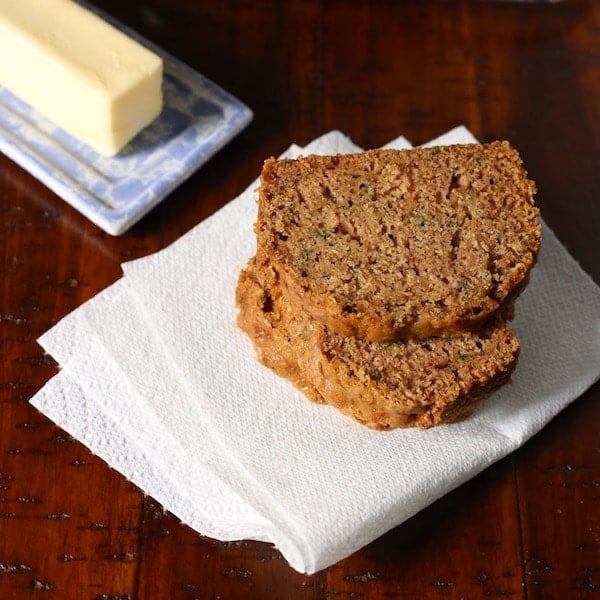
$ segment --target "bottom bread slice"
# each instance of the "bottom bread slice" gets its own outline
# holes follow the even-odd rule
[[[368,427],[382,429],[414,426],[423,428],[461,420],[472,413],[478,401],[507,382],[516,365],[519,353],[519,343],[512,330],[500,316],[478,331],[469,331],[453,336],[380,343],[341,336],[304,314],[298,314],[283,300],[276,281],[266,288],[257,282],[255,264],[252,260],[240,275],[236,292],[236,300],[239,310],[238,325],[252,339],[259,361],[290,381],[314,402],[329,404]]]

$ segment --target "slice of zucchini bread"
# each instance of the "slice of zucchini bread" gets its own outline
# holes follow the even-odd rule
[[[378,342],[437,335],[451,335],[479,325],[519,294],[537,257],[541,235],[538,211],[533,202],[535,185],[527,176],[518,153],[506,141],[405,150],[372,150],[356,154],[329,156],[307,156],[296,159],[266,160],[262,171],[256,224],[258,277],[264,285],[261,273],[275,271],[285,301],[343,336],[352,336]]]
[[[239,308],[238,325],[251,338],[260,361],[279,375],[288,379],[313,401],[330,404],[368,427],[380,429],[415,426],[425,428],[442,423],[459,421],[471,413],[480,399],[509,380],[518,358],[519,344],[511,329],[499,315],[477,331],[465,331],[450,337],[400,340],[393,342],[373,342],[340,335],[292,306],[282,294],[280,284],[273,278],[268,286],[258,281],[256,261],[251,261],[246,269],[240,273],[235,299]]]

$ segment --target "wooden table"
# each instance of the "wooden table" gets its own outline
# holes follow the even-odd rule
[[[33,598],[116,600],[279,598],[458,598],[600,599],[600,388],[597,383],[524,447],[348,559],[311,577],[294,572],[272,546],[253,542],[220,543],[192,531],[29,405],[28,400],[58,369],[35,340],[62,317],[120,277],[120,263],[155,252],[175,240],[243,190],[257,176],[264,158],[281,152],[292,142],[303,144],[331,129],[340,129],[365,148],[377,146],[402,133],[417,145],[463,122],[483,141],[507,138],[519,149],[539,189],[537,198],[544,217],[583,268],[599,283],[600,183],[600,2],[573,0],[560,3],[387,1],[197,2],[182,0],[98,1],[94,3],[248,103],[255,113],[253,124],[128,233],[116,238],[105,234],[3,155],[0,163],[0,599]]]

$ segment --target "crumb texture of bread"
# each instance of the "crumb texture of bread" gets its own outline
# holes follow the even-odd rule
[[[515,297],[525,288],[539,251],[542,236],[539,212],[534,203],[535,185],[528,177],[517,151],[507,141],[405,150],[376,150],[336,156],[309,155],[295,159],[266,160],[261,175],[256,223],[257,253],[240,274],[236,290],[237,324],[252,340],[259,362],[290,381],[312,401],[330,405],[364,425],[379,430],[409,427],[426,428],[467,418],[481,400],[509,381],[518,361],[521,345],[507,321],[513,318]]]
[[[296,159],[267,160],[262,170],[255,230],[257,237],[257,279],[266,287],[274,276],[286,302],[341,335],[379,342],[453,334],[479,325],[519,294],[537,257],[541,236],[539,213],[533,201],[535,186],[523,168],[521,158],[507,141],[405,150],[372,150],[361,153],[335,156],[307,156]]]
[[[427,427],[461,420],[470,414],[481,399],[506,382],[514,369],[519,355],[519,342],[506,322],[499,316],[477,332],[466,331],[452,337],[400,340],[393,342],[373,342],[362,339],[342,336],[305,314],[297,312],[284,296],[275,279],[268,288],[257,279],[257,265],[253,259],[240,274],[235,300],[239,308],[238,325],[251,338],[260,361],[281,376],[287,378],[313,401],[331,405],[370,428],[383,430],[401,427]]]

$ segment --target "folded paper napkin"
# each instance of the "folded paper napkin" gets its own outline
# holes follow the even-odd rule
[[[474,416],[461,423],[422,430],[371,431],[329,407],[313,404],[287,382],[258,363],[250,340],[235,326],[234,292],[238,274],[255,251],[256,181],[243,194],[163,251],[123,265],[124,277],[62,320],[39,340],[42,346],[61,364],[61,371],[31,400],[34,405],[183,521],[201,533],[221,540],[254,539],[274,543],[296,571],[312,573],[338,562],[518,447],[600,377],[600,291],[544,224],[542,250],[528,288],[519,299],[514,325],[523,347],[513,382],[482,403]],[[330,132],[302,149],[292,145],[287,154],[352,152],[360,150],[340,132]],[[431,142],[435,144],[472,142],[475,138],[462,126]],[[398,138],[388,147],[409,147],[407,140]]]

